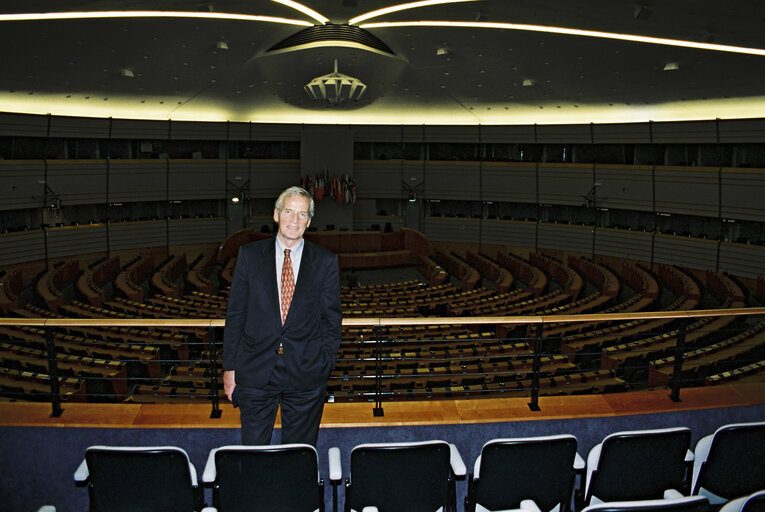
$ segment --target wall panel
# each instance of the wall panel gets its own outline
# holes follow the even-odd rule
[[[405,188],[401,181],[414,188],[423,181],[423,169],[422,162],[386,161],[372,160],[368,161],[354,161],[354,174],[357,190],[357,196],[361,199],[367,198],[372,199],[381,198],[401,198],[405,193]]]
[[[17,161],[0,161],[0,209],[7,210],[42,207],[45,194],[45,162],[41,160],[21,160]]]
[[[549,204],[579,206],[586,204],[586,198],[593,186],[593,165],[557,164],[539,164],[539,202]]]
[[[600,184],[593,192],[591,198],[598,207],[647,211],[652,211],[653,205],[653,185],[652,166],[631,166],[627,168],[618,165],[598,164],[596,168],[596,175],[595,182]]]
[[[612,143],[619,144],[623,143],[642,144],[650,143],[650,128],[648,123],[608,123],[604,124],[592,124],[593,143],[604,144],[608,144]]]
[[[487,201],[499,201],[537,204],[537,163],[501,162],[488,162],[483,165],[482,183],[483,187],[483,199]]]
[[[110,167],[108,197],[108,202],[128,202],[159,201],[167,199],[168,160],[131,160],[127,161],[111,160]]]
[[[423,224],[423,232],[431,241],[444,242],[473,243],[480,243],[480,220],[476,219],[425,217]]]
[[[0,135],[4,136],[31,137],[44,137],[48,135],[49,116],[43,115],[0,113]]]
[[[477,200],[481,200],[480,175],[479,177],[480,166],[475,162],[434,162],[427,162],[425,170],[425,198],[432,199]],[[412,183],[411,178],[406,183]]]
[[[166,246],[168,241],[167,236],[167,222],[163,220],[159,221],[154,221],[123,223],[112,223],[109,227],[110,249],[115,250],[133,249],[147,247]]]
[[[169,161],[169,182],[168,199],[173,200],[219,199],[226,196],[227,182],[225,160],[191,160],[175,159]]]
[[[567,225],[563,225],[547,223],[539,223],[538,248],[543,249],[555,249],[578,252],[588,254],[592,254],[593,234],[593,227],[589,226]]]
[[[761,169],[739,169],[725,168],[721,174],[721,217],[765,222],[765,171]]]
[[[716,269],[717,255],[717,242],[709,240],[668,235],[656,235],[654,241],[654,262],[699,269]]]
[[[251,160],[251,177],[249,190],[251,198],[265,198],[274,200],[285,189],[291,186],[300,184],[301,173],[299,160]]]
[[[48,166],[47,182],[50,188],[60,199],[63,206],[85,204],[102,204],[106,202],[107,182],[107,160],[49,160]]]
[[[532,125],[508,125],[504,126],[496,125],[487,125],[481,127],[481,139],[483,143],[508,143],[512,144],[523,143],[535,143],[535,127]]]
[[[763,143],[763,133],[765,133],[765,119],[737,119],[735,120],[722,120],[718,121],[720,143]]]
[[[652,123],[652,143],[713,143],[717,142],[717,128],[715,120],[709,121],[691,121],[669,122]]]
[[[170,137],[171,131],[171,121],[167,120],[159,121],[142,120],[120,119],[112,119],[112,130],[111,134],[113,139],[133,139],[166,140]]]
[[[50,136],[55,137],[68,138],[72,137],[77,138],[88,138],[107,139],[110,135],[110,130],[111,120],[106,118],[68,117],[64,116],[51,116],[50,129]]]
[[[765,276],[765,247],[739,244],[725,243],[721,243],[719,254],[719,272],[726,272],[738,276],[750,278],[755,278]]]
[[[28,231],[0,234],[0,266],[42,260],[45,258],[45,236],[43,230]]]
[[[718,185],[719,177],[717,168],[657,167],[655,174],[655,184],[656,196],[655,209],[659,212],[716,217],[719,211],[719,189]]]
[[[558,144],[591,143],[592,139],[591,125],[587,124],[581,125],[536,125],[536,143]]]
[[[228,140],[228,123],[224,122],[175,121],[174,121],[170,124],[170,138],[174,140]]]
[[[536,243],[537,230],[538,224],[535,222],[513,221],[487,220],[483,220],[481,227],[482,233],[482,243],[512,246],[531,247],[535,247]]]
[[[94,225],[89,225],[73,227],[52,228],[47,231],[48,258],[59,258],[67,256],[74,256],[82,254],[105,252],[107,251],[107,230],[105,224],[98,224]]]
[[[649,232],[633,231],[628,231],[613,229],[598,228],[595,232],[595,253],[600,255],[641,260],[647,262],[651,261],[653,234]]]
[[[171,220],[168,222],[169,234],[169,244],[172,246],[197,244],[201,243],[222,242],[226,236],[226,218],[203,218],[201,219],[193,219]]]

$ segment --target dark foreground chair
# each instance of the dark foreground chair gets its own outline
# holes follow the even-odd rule
[[[555,509],[569,511],[577,468],[584,469],[584,462],[577,453],[577,438],[572,435],[555,435],[541,437],[494,439],[485,444],[475,462],[473,472],[468,479],[468,489],[465,504],[465,512],[519,508],[524,500],[533,500],[540,509],[545,512]]]
[[[86,451],[84,460],[74,474],[75,484],[88,487],[91,512],[130,512],[139,510],[143,512],[177,512],[199,511],[204,507],[202,489],[198,486],[196,470],[184,450],[172,446],[144,447],[91,446]]]
[[[704,437],[697,442],[694,452],[692,487],[692,494],[706,496],[712,505],[721,505],[727,502],[765,489],[765,422],[729,424],[721,427],[712,434]]]
[[[651,500],[663,498],[666,490],[671,489],[687,491],[687,479],[692,458],[691,447],[691,430],[683,427],[650,430],[626,431],[610,434],[590,450],[587,460],[587,472],[583,504],[586,506],[604,502],[635,500]]]
[[[203,475],[204,484],[213,488],[213,506],[220,512],[250,511],[277,512],[289,511],[302,512],[324,511],[324,481],[319,477],[317,453],[314,447],[306,444],[287,444],[266,446],[224,446],[210,451]]]
[[[360,512],[366,507],[376,507],[379,512],[452,512],[456,510],[456,499],[455,478],[465,475],[465,465],[456,447],[444,441],[366,444],[353,447],[350,457],[350,476],[346,478],[345,493],[345,512]],[[341,473],[339,468],[330,466],[330,474],[336,475]],[[331,457],[329,462],[336,464],[340,457]]]

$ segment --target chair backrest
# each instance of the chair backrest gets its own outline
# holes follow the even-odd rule
[[[720,512],[765,512],[765,490],[762,490],[747,496],[746,496],[732,500],[725,504],[720,508]]]
[[[86,450],[85,459],[89,475],[88,489],[90,493],[90,512],[110,512],[133,511],[152,512],[191,511],[201,509],[202,501],[201,489],[197,485],[197,475],[185,451],[176,447],[124,447],[92,446]]]
[[[443,441],[426,441],[417,443],[392,443],[359,445],[352,449],[350,460],[350,479],[346,486],[346,511],[351,510],[361,511],[365,506],[375,506],[381,512],[436,512],[441,506],[446,510],[453,498],[454,484],[450,463],[450,445]]]
[[[226,446],[215,449],[211,454],[216,473],[213,483],[213,505],[220,512],[253,511],[281,511],[310,512],[317,510],[324,510],[323,483],[319,478],[317,453],[314,447],[306,444],[259,446]],[[206,483],[208,470],[206,467],[205,474]]]
[[[592,504],[593,500],[607,502],[616,501],[661,499],[667,489],[683,489],[686,481],[688,466],[686,459],[691,443],[691,430],[684,427],[662,429],[618,432],[605,437],[599,448],[600,452],[597,458],[597,469],[591,470],[592,462],[588,456],[588,474],[586,488],[585,504]]]
[[[698,496],[692,496],[673,499],[663,499],[631,501],[611,502],[602,503],[586,507],[580,512],[708,512],[709,503],[706,498]]]
[[[523,499],[532,499],[542,511],[548,511],[560,504],[563,511],[568,508],[572,495],[575,472],[574,465],[577,448],[577,438],[571,434],[530,438],[495,439],[488,442],[482,448],[477,471],[479,476],[474,486],[474,502],[490,510],[519,508]]]
[[[765,488],[765,422],[724,425],[714,433],[705,460],[699,460],[698,474],[694,481],[692,494],[707,494],[712,502],[714,497],[719,497],[728,500],[748,495]]]

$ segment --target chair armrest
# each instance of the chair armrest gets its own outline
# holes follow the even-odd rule
[[[686,454],[684,461],[687,463],[692,463],[694,460],[694,455],[693,451],[689,449]]]
[[[83,460],[77,469],[74,474],[74,478],[75,484],[80,486],[84,486],[89,478],[89,471],[85,458]]]
[[[541,512],[537,504],[531,499],[526,499],[521,501],[520,506],[520,510],[527,512]]]
[[[329,468],[329,476],[330,482],[334,484],[339,483],[342,479],[342,469],[340,453],[340,449],[337,447],[332,447],[328,450]]]
[[[215,453],[217,452],[217,448],[210,451],[203,473],[202,478],[202,483],[205,485],[212,485],[215,481],[217,477],[217,469],[215,465]]]
[[[466,475],[466,467],[462,458],[455,444],[449,443],[450,451],[450,462],[452,469],[453,473],[457,476],[461,477]]]
[[[586,465],[584,460],[578,452],[575,454],[575,458],[573,468],[576,472],[581,472],[585,470]]]
[[[682,493],[675,489],[668,489],[664,491],[664,496],[663,494],[664,499],[679,499],[685,497]]]

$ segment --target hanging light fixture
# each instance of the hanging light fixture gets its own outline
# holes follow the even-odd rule
[[[334,62],[334,72],[326,75],[315,78],[304,87],[307,94],[314,100],[324,100],[334,105],[341,103],[348,100],[359,100],[366,89],[366,85],[358,79],[338,72],[338,68],[337,59]]]

